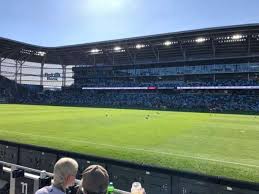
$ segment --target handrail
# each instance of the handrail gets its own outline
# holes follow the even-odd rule
[[[23,175],[27,178],[34,179],[32,180],[37,180],[43,175],[51,177],[55,176],[54,175],[53,173],[47,172],[43,170],[42,171],[40,170],[35,169],[19,165],[6,162],[2,161],[0,161],[0,164],[3,165],[3,171],[10,173],[12,172],[12,169],[21,169],[28,172],[35,173],[39,174],[40,175],[29,174],[31,173],[26,173]],[[118,189],[114,189],[114,193],[117,194],[130,194],[130,192],[128,192]],[[81,183],[80,182],[80,180],[76,179],[75,182],[77,184]]]

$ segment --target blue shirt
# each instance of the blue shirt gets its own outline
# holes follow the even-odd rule
[[[65,192],[64,192],[52,185],[51,186],[47,186],[42,188],[38,190],[35,194],[65,194]]]

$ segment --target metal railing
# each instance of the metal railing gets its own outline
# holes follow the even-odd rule
[[[45,178],[48,177],[52,178],[53,177],[53,173],[47,172],[43,170],[39,170],[19,165],[6,162],[2,161],[0,161],[0,169],[0,173],[2,169],[3,171],[10,174],[10,187],[9,194],[17,194],[16,189],[18,188],[17,187],[21,186],[21,189],[22,193],[20,194],[33,194],[39,189],[43,186],[41,185],[40,184],[40,180]],[[29,184],[20,180],[20,184],[17,185],[16,179],[23,177],[33,181],[33,184]],[[130,194],[130,192],[122,191],[124,190],[115,189],[113,194]],[[20,176],[16,177],[13,176],[13,172],[16,170],[21,170],[25,171]],[[75,182],[78,185],[80,182],[80,180],[76,179]],[[31,189],[34,193],[30,193]],[[0,178],[1,180],[1,175]],[[43,185],[46,186],[48,185]],[[28,188],[31,187],[33,188]]]
[[[78,162],[80,171],[92,164],[98,164],[104,166],[110,174],[110,178],[116,188],[120,188],[125,191],[129,190],[132,183],[136,181],[141,183],[148,194],[183,194],[183,190],[189,193],[209,193],[213,194],[232,193],[239,193],[254,194],[259,192],[259,184],[255,182],[250,182],[223,177],[197,173],[186,171],[160,167],[134,163],[132,162],[83,154],[56,149],[37,146],[33,145],[23,144],[0,140],[0,166],[11,168],[7,163],[1,164],[1,160],[13,164],[20,164],[15,166],[19,169],[19,165],[28,166],[26,173],[35,174],[40,175],[41,169],[45,169],[49,172],[53,172],[53,166],[58,159],[62,157],[70,157],[76,159]],[[26,194],[21,190],[22,184],[21,182],[29,182],[28,179],[24,181],[25,178],[18,178],[16,181],[16,187],[19,186],[16,190],[16,194]],[[6,186],[10,178],[8,173],[2,175],[0,183],[4,181]],[[123,193],[127,194],[128,192],[117,190],[115,192]],[[34,172],[34,173],[29,173],[31,168]],[[7,194],[7,192],[1,193],[0,189],[0,194]],[[34,184],[29,188],[33,189]],[[34,193],[31,190],[28,194]],[[36,173],[33,169],[37,169]]]

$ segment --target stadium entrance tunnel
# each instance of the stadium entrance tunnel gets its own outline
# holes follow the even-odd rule
[[[28,176],[28,172],[25,177],[21,170],[16,172],[15,179],[15,183],[11,183],[13,179],[12,171],[8,173],[6,169],[3,165],[6,162],[37,170],[40,172],[44,170],[48,172],[52,172],[56,161],[63,156],[71,157],[77,160],[79,165],[79,172],[76,178],[80,179],[80,172],[91,164],[97,164],[101,165],[107,169],[110,175],[110,179],[114,184],[115,188],[129,192],[132,182],[140,182],[145,189],[147,194],[229,194],[259,194],[259,184],[239,181],[225,178],[210,176],[175,170],[155,167],[135,164],[129,162],[97,157],[53,149],[48,148],[14,143],[5,141],[0,141],[0,163],[3,163],[0,166],[0,194],[4,193],[5,194],[9,193],[9,184],[11,182],[10,190],[10,194],[33,194],[39,187],[50,184],[50,181],[44,181],[42,186],[36,176]]]

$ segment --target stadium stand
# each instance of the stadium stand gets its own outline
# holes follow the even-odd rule
[[[37,99],[37,93],[34,92],[29,90],[28,88],[20,84],[15,83],[14,81],[4,77],[5,76],[0,76],[0,103],[8,103],[6,102],[13,103],[18,103],[21,101],[25,103],[30,102],[31,102],[31,99]]]
[[[240,113],[246,112],[259,113],[259,24],[250,24],[197,30],[140,37],[126,39],[59,47],[45,47],[28,44],[7,39],[0,37],[0,102],[31,104],[64,105],[103,107],[152,109],[190,111],[229,112]],[[219,177],[213,178],[197,175],[188,176],[184,173],[163,171],[152,168],[154,176],[150,176],[149,167],[138,166],[130,164],[130,168],[117,161],[102,160],[107,162],[108,169],[119,186],[126,190],[129,180],[146,180],[145,187],[151,194],[194,193],[249,193],[253,194],[258,192],[258,187],[247,190],[247,184],[241,189],[242,183],[231,181],[230,187],[227,180]],[[3,161],[35,168],[41,166],[43,170],[51,171],[54,161],[63,154],[53,151],[43,156],[41,151],[26,146],[12,145],[12,149],[4,144],[0,146],[0,157]],[[85,158],[84,162],[89,161],[83,156],[75,155],[79,158]],[[50,64],[56,64],[60,67],[53,68]],[[28,66],[27,62],[35,64]],[[68,79],[73,82],[68,85]],[[231,188],[232,184],[238,188]],[[95,160],[101,164],[101,160]],[[136,177],[138,173],[142,176]]]
[[[258,24],[223,27],[157,35],[120,40],[108,41],[92,44],[87,44],[64,47],[46,48],[22,43],[2,38],[0,50],[2,57],[1,61],[2,69],[6,66],[10,67],[10,62],[5,62],[5,58],[17,61],[13,66],[16,70],[13,77],[15,81],[8,81],[1,77],[2,85],[6,87],[1,89],[1,97],[11,102],[36,104],[77,105],[105,107],[125,107],[197,111],[238,112],[259,112],[257,99],[259,94],[259,58],[258,54],[259,44],[259,28]],[[41,87],[45,84],[42,76],[46,75],[50,79],[57,80],[61,78],[63,91],[48,91],[42,92],[43,88],[24,87],[22,80],[28,77],[38,75]],[[38,68],[40,74],[27,74],[21,72],[25,61],[40,63]],[[61,73],[44,73],[44,65],[49,63],[54,64],[60,64],[57,56],[62,56],[62,65],[60,69]],[[74,65],[69,75],[75,82],[70,86],[66,86],[66,79],[70,78],[66,73],[68,65]],[[8,77],[9,73],[2,70],[2,74]],[[81,49],[85,50],[86,55],[81,54]],[[27,66],[23,67],[27,69],[31,67]]]
[[[55,92],[49,91],[41,95],[39,103],[61,105],[70,105],[93,106],[100,107],[137,108],[160,109],[187,110],[185,111],[211,111],[220,112],[235,111],[240,112],[244,111],[251,112],[259,112],[259,107],[258,96],[250,94],[223,94],[219,93],[217,94],[209,92],[186,92],[173,94],[163,93],[159,94],[155,93],[150,93],[146,92],[141,93],[119,92],[121,91],[113,92],[109,91],[105,92],[93,92],[95,91],[87,92],[83,91],[78,93],[72,92]]]

